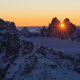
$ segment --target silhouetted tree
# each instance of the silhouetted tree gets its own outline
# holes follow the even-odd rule
[[[64,26],[64,29],[62,29],[60,28],[61,24],[61,23],[56,17],[52,19],[51,23],[49,23],[49,27],[47,29],[47,33],[48,37],[56,37],[65,39],[71,37],[75,30],[76,30],[76,26],[72,23],[70,21],[68,18],[65,18],[63,22]]]
[[[73,23],[72,24],[68,18],[65,18],[63,22],[66,28],[65,33],[65,37],[68,38],[73,34],[76,29],[76,27]]]
[[[80,29],[78,29],[77,33],[77,37],[76,37],[79,42],[80,40]]]
[[[30,31],[28,27],[25,27],[20,31],[22,35],[26,37],[30,37]]]
[[[0,19],[0,30],[13,30],[11,31],[16,30],[16,26],[14,22],[6,21],[5,21],[2,19]]]
[[[61,23],[56,17],[52,19],[51,24],[49,22],[49,27],[47,29],[47,33],[49,37],[57,36],[58,32],[56,31],[59,29],[57,29],[61,24]]]
[[[47,30],[45,26],[42,26],[44,27],[40,30],[40,34],[42,37],[46,37],[47,35]]]

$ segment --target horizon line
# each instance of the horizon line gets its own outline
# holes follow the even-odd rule
[[[42,26],[37,26],[31,25],[33,26],[15,26],[18,27],[44,27]],[[80,25],[76,25],[76,27],[80,27]],[[44,26],[47,27],[49,26]]]

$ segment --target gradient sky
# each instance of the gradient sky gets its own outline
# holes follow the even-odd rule
[[[70,18],[71,21],[77,25],[80,25],[80,8],[79,10],[80,6],[80,0],[0,0],[0,17],[4,19],[9,21],[13,21],[15,22],[17,26],[39,26],[48,25],[52,18],[56,16],[57,17],[58,17],[60,21],[63,21],[65,17]]]

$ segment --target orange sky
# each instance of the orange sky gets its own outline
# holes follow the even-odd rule
[[[79,11],[80,5],[80,0],[0,0],[0,17],[4,19],[9,21],[13,21],[15,22],[17,26],[45,26],[43,25],[47,26],[53,17],[57,17],[61,22],[62,20],[63,22],[64,18],[68,18],[74,23],[77,25],[80,25],[80,9]]]

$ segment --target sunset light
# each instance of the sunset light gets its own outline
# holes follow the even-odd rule
[[[80,0],[0,0],[0,80],[80,80],[80,8]]]
[[[62,23],[60,27],[63,28],[64,28],[64,24]]]
[[[44,26],[42,25],[48,26],[49,21],[50,23],[51,18],[56,16],[57,17],[62,21],[66,18],[65,17],[69,18],[71,21],[77,25],[80,25],[80,9],[79,11],[80,4],[80,0],[0,0],[0,17],[6,20],[13,21],[15,22],[17,26]]]

